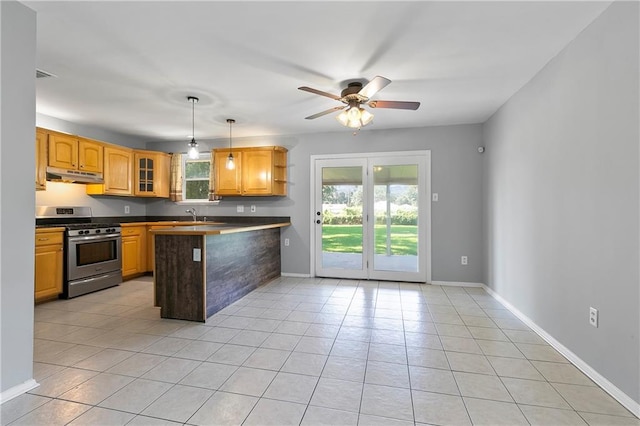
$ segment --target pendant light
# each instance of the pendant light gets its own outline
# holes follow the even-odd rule
[[[195,105],[199,100],[199,98],[192,96],[187,96],[188,101],[192,103],[192,137],[191,142],[187,145],[189,146],[188,153],[188,157],[191,159],[199,159],[199,152],[197,148],[199,146],[195,140],[194,121],[194,113]]]
[[[226,119],[227,123],[229,123],[229,154],[227,158],[226,167],[229,171],[235,169],[235,161],[232,152],[232,124],[236,122],[235,121],[234,119]]]

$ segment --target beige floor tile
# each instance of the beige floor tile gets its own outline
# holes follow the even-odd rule
[[[330,356],[327,360],[323,370],[322,371],[322,377],[354,381],[362,383],[364,380],[367,361],[358,359],[340,357]]]
[[[170,389],[156,400],[144,410],[141,414],[153,417],[165,419],[178,422],[186,422],[215,392],[205,389],[188,386],[176,385]]]
[[[143,349],[141,352],[145,353],[149,353],[157,355],[168,356],[168,357],[172,356],[192,342],[192,340],[180,338],[170,337],[164,337],[159,340],[151,345]]]
[[[174,357],[190,359],[194,360],[203,361],[207,359],[223,346],[223,344],[215,342],[203,341],[197,341],[191,341],[191,342],[173,355]]]
[[[369,348],[369,342],[350,341],[340,340],[338,338],[335,342],[330,353],[331,356],[345,357],[350,358],[363,359],[367,359]]]
[[[397,387],[406,388],[410,388],[408,368],[406,364],[401,364],[382,362],[369,360],[367,363],[366,370],[365,383]]]
[[[102,408],[108,408],[138,414],[159,397],[172,387],[172,384],[142,379],[137,379],[132,382],[99,404]]]
[[[550,382],[590,386],[597,386],[588,377],[574,366],[572,364],[540,361],[532,361],[533,366]]]
[[[12,425],[37,426],[50,426],[65,425],[73,420],[91,408],[91,406],[68,401],[58,400],[51,400],[25,415],[12,423]]]
[[[475,339],[491,340],[504,341],[509,341],[509,339],[505,333],[501,330],[497,328],[491,328],[472,326],[468,326],[468,330]]]
[[[548,344],[534,332],[529,330],[511,330],[507,329],[502,331],[512,342],[516,343],[539,344],[544,345]]]
[[[447,336],[440,336],[440,340],[445,351],[463,352],[466,353],[483,354],[475,339],[471,338],[466,338]]]
[[[202,405],[202,407],[188,420],[189,424],[200,425],[211,425],[213,418],[218,425],[237,425],[242,424],[258,401],[258,398],[244,395],[222,392],[218,391]]]
[[[328,355],[331,351],[335,339],[328,338],[308,336],[304,335],[300,340],[294,350],[297,352],[313,353],[316,354]]]
[[[271,425],[276,426],[299,425],[305,412],[306,405],[289,402],[272,400],[262,398],[256,405],[243,424],[243,426],[260,425],[268,426]]]
[[[258,397],[262,395],[268,387],[276,375],[276,372],[272,371],[256,369],[244,367],[240,367],[234,373],[219,389],[223,391]]]
[[[310,402],[311,405],[348,411],[357,413],[359,411],[363,384],[361,383],[335,379],[320,378]]]
[[[521,351],[519,350],[517,346],[510,342],[499,341],[489,340],[476,340],[481,349],[484,354],[488,356],[506,357],[515,358],[525,358]]]
[[[549,383],[540,381],[528,380],[515,378],[503,377],[502,381],[506,388],[517,403],[522,404],[532,405],[563,409],[568,409],[572,408],[567,403],[555,390]]]
[[[376,361],[393,363],[405,365],[407,364],[407,350],[404,344],[402,345],[398,345],[379,343],[372,343],[369,344],[369,348],[367,358],[370,361]],[[421,348],[415,348],[417,352]]]
[[[631,417],[633,415],[610,396],[598,387],[553,383],[551,384],[576,411],[581,411],[600,414]]]
[[[488,356],[487,359],[488,359],[498,376],[544,381],[545,379],[534,367],[531,362],[525,359],[497,357]]]
[[[285,372],[310,375],[315,376],[320,376],[326,361],[328,357],[323,355],[293,352],[286,361],[281,370]]]
[[[406,346],[410,346],[426,348],[440,350],[444,350],[441,342],[439,336],[433,334],[421,333],[409,332],[405,332],[405,336]]]
[[[23,394],[7,401],[0,405],[0,424],[4,426],[13,421],[25,415],[26,414],[51,400],[50,398],[28,394]]]
[[[113,349],[105,349],[92,356],[76,364],[74,367],[84,369],[99,371],[104,371],[110,368],[135,354],[134,352],[124,351]]]
[[[183,424],[181,423],[163,419],[159,419],[147,416],[137,415],[126,425],[129,426],[180,426]]]
[[[457,372],[453,372],[454,376],[461,394],[463,396],[475,398],[491,399],[496,401],[513,402],[513,400],[499,378],[496,376],[483,375],[471,373]]]
[[[197,339],[202,340],[220,343],[227,343],[241,331],[237,329],[218,326],[214,327],[210,327],[212,328]]]
[[[409,365],[434,368],[449,369],[449,365],[444,351],[412,347],[406,347]]]
[[[416,424],[411,421],[404,420],[394,419],[387,417],[375,416],[364,414],[360,414],[357,422],[358,426],[412,426]],[[341,423],[338,421],[332,424],[334,425]]]
[[[548,345],[543,345],[520,343],[516,343],[516,345],[520,351],[524,354],[527,359],[532,360],[569,363],[559,352],[558,352],[552,347]]]
[[[93,407],[78,417],[68,425],[73,426],[93,426],[98,425],[119,426],[128,424],[136,416],[133,414],[115,410],[106,409],[98,407]]]
[[[591,426],[640,426],[640,419],[631,417],[614,416],[594,413],[580,412],[579,415]]]
[[[433,392],[456,395],[460,395],[458,387],[451,371],[445,370],[410,366],[411,389],[416,390]]]
[[[450,365],[450,369],[453,371],[458,371],[492,375],[496,374],[494,370],[485,356],[481,355],[457,352],[445,352],[447,358]]]
[[[288,351],[284,351],[275,349],[257,348],[247,359],[243,364],[243,366],[248,367],[272,370],[279,371],[292,352]]]
[[[301,425],[308,426],[336,426],[334,425],[351,426],[361,425],[364,423],[358,421],[358,413],[337,410],[323,407],[309,406],[306,411],[302,420]]]
[[[234,365],[242,365],[256,349],[255,347],[230,344],[225,344],[210,356],[206,361],[211,362]]]
[[[472,425],[467,412],[465,406],[461,397],[428,392],[424,392],[413,390],[412,395],[416,422],[437,425],[453,425],[457,426]]]
[[[107,373],[102,373],[93,377],[59,396],[60,399],[92,405],[96,405],[131,382],[135,379],[132,377]]]
[[[143,375],[141,378],[172,383],[177,383],[181,380],[198,366],[202,363],[199,361],[176,358],[169,358],[164,361]]]
[[[361,407],[360,412],[365,414],[390,417],[395,419],[408,420],[413,420],[413,409],[411,399],[411,391],[408,389],[387,386],[383,386],[365,383],[363,391]]]
[[[265,398],[298,403],[308,404],[315,389],[318,379],[318,377],[280,372],[273,380],[264,394]]]
[[[506,426],[525,425],[529,424],[516,404],[483,399],[469,398],[465,397],[464,402],[473,423],[475,425],[497,426],[502,425]]]
[[[287,334],[273,333],[262,343],[261,347],[272,349],[275,349],[291,351],[294,349],[302,337],[297,335]]]
[[[563,410],[551,408],[524,405],[520,405],[520,408],[529,422],[533,426],[545,426],[549,425],[566,426],[584,426],[587,424],[574,410]]]
[[[98,372],[73,368],[67,368],[52,375],[41,381],[39,386],[29,391],[29,393],[42,396],[51,397],[57,397],[71,389],[83,383],[98,374]]]
[[[135,377],[139,377],[146,373],[153,368],[167,359],[167,357],[150,354],[137,353],[110,368],[106,370],[106,372],[116,374],[126,375]]]
[[[220,388],[227,379],[237,370],[236,366],[208,362],[204,362],[183,378],[179,383],[185,385],[205,388],[214,390]]]

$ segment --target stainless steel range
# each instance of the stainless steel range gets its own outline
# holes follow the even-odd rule
[[[89,207],[50,207],[37,207],[36,225],[43,226],[65,226],[65,256],[63,298],[71,298],[117,285],[122,282],[121,234],[120,223],[104,223],[92,222],[91,211]]]

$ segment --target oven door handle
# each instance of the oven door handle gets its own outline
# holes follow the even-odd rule
[[[113,240],[121,238],[121,234],[103,234],[105,235],[101,235],[70,237],[68,239],[69,242],[82,242],[94,240],[100,240],[104,241]]]

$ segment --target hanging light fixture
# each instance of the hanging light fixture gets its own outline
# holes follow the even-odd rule
[[[358,129],[370,123],[373,119],[373,115],[363,108],[359,106],[361,105],[356,101],[352,101],[349,103],[349,107],[336,116],[336,119],[344,126]]]
[[[194,113],[195,105],[199,100],[199,98],[192,96],[187,96],[188,101],[192,103],[192,137],[191,142],[187,145],[189,146],[188,153],[188,157],[191,159],[198,159],[199,157],[198,145],[195,140],[194,121]]]
[[[235,161],[232,152],[232,124],[236,122],[235,121],[234,119],[226,119],[227,123],[229,123],[229,154],[227,158],[226,167],[229,171],[235,169]]]

